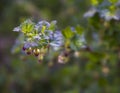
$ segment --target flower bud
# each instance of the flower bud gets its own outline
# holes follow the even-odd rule
[[[27,47],[26,49],[23,45],[22,50],[25,51],[27,49]]]
[[[44,55],[42,54],[40,55],[38,55],[38,62],[41,63],[42,63]]]
[[[37,57],[40,53],[40,49],[36,48],[33,50],[33,54]]]
[[[25,52],[29,55],[32,54],[32,48],[30,46],[28,49],[27,48]]]

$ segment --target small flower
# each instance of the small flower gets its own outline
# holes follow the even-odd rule
[[[110,21],[111,19],[118,20],[120,19],[119,16],[118,17],[116,13],[114,13],[114,14],[109,11],[110,10],[104,9],[106,10],[102,10],[100,13],[100,16],[104,18],[105,20]]]
[[[27,48],[32,47],[38,46],[38,44],[34,42],[25,42],[25,43],[23,47],[27,49]]]
[[[39,21],[37,25],[40,26],[42,25],[43,26],[49,27],[50,25],[50,23],[46,21]]]
[[[48,41],[49,37],[50,36],[45,35],[44,34],[44,39],[47,39]]]
[[[50,46],[52,46],[54,50],[58,50],[60,47],[61,45],[62,47],[62,42],[60,41],[58,42],[52,42],[51,41]]]
[[[19,26],[17,28],[16,26],[13,30],[13,31],[18,32],[22,31],[21,30]]]
[[[50,23],[55,24],[58,22],[55,20]]]
[[[50,44],[53,48],[54,50],[58,50],[60,47],[61,46],[63,45],[63,37],[60,31],[56,31],[53,35],[53,36],[51,40]]]
[[[55,42],[51,42],[50,45],[54,47],[59,47],[60,45],[59,44]]]
[[[54,38],[57,39],[62,39],[62,35],[60,31],[56,31],[54,34]]]
[[[42,27],[42,25],[36,24],[35,27],[36,32],[37,31],[41,31]]]
[[[40,40],[41,39],[40,35],[37,35],[33,37],[35,40]]]
[[[75,28],[73,27],[71,27],[71,31],[75,32]]]
[[[97,11],[97,9],[93,8],[91,9],[87,12],[84,14],[85,19],[87,17],[93,17]]]
[[[116,15],[119,19],[120,21],[120,11],[119,9],[116,13]]]
[[[53,35],[53,42],[54,42],[60,45],[63,43],[63,37],[60,31],[56,31]]]
[[[53,31],[49,31],[48,29],[48,33],[47,31],[49,39],[52,40],[53,40],[53,35],[54,35]]]

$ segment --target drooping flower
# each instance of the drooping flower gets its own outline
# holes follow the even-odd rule
[[[112,19],[117,20],[119,20],[119,15],[118,17],[116,13],[112,13],[107,9],[103,9],[105,10],[100,11],[100,16],[106,20],[108,21]]]
[[[16,27],[12,30],[16,32],[22,31],[21,30],[21,29],[18,25],[18,27]]]
[[[48,28],[50,27],[50,23],[46,21],[39,21],[36,25],[36,29],[40,29],[41,30],[44,25],[47,29]]]
[[[32,37],[36,40],[40,40],[41,38],[39,34],[35,36]]]
[[[49,27],[50,25],[50,23],[46,21],[39,21],[38,23],[39,25],[43,25]]]
[[[23,47],[27,49],[27,48],[32,47],[38,46],[38,44],[34,42],[25,42]]]
[[[56,31],[53,35],[53,37],[51,39],[50,45],[52,46],[54,50],[58,50],[60,47],[61,46],[63,45],[63,37],[60,31]]]
[[[84,14],[85,19],[87,17],[93,17],[95,14],[96,13],[99,11],[95,8],[91,8],[89,11]]]

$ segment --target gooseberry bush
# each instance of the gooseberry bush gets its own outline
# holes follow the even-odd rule
[[[70,51],[66,48],[71,48],[72,50],[76,50],[83,46],[85,43],[85,41],[83,33],[83,28],[79,26],[75,27],[77,28],[72,27],[68,27],[63,30],[64,31],[57,30],[56,21],[49,22],[45,21],[40,21],[37,23],[36,23],[29,19],[25,20],[20,26],[14,28],[13,31],[19,32],[20,34],[19,38],[24,39],[20,41],[18,38],[17,42],[22,45],[22,49],[27,55],[31,55],[31,54],[37,57],[39,62],[41,62],[43,59],[45,54],[49,52],[50,49],[54,51],[54,52],[60,50],[65,50],[61,57],[59,54],[58,58],[58,62],[62,63],[65,62],[65,56],[69,54]]]
[[[13,31],[17,32],[21,33],[20,34],[12,50],[13,53],[17,52],[22,50],[22,53],[29,55],[34,55],[38,60],[38,62],[42,62],[42,61],[45,57],[45,55],[51,55],[51,52],[57,53],[57,61],[60,63],[64,63],[68,61],[69,59],[69,55],[75,53],[73,54],[78,53],[82,50],[93,51],[91,52],[99,51],[101,50],[103,46],[105,50],[109,45],[115,41],[112,39],[109,40],[109,42],[106,42],[113,33],[117,33],[111,26],[115,25],[116,26],[115,29],[119,28],[117,21],[119,21],[120,17],[119,16],[119,2],[116,0],[107,0],[109,1],[103,0],[91,0],[91,2],[92,6],[91,6],[90,10],[85,13],[84,12],[83,18],[86,18],[88,23],[88,24],[84,26],[78,25],[75,27],[73,27],[69,26],[63,29],[61,29],[56,25],[57,21],[55,20],[51,22],[48,22],[44,20],[41,20],[37,22],[34,22],[34,19],[28,19],[23,22],[17,27],[14,28]],[[115,31],[108,31],[110,30],[114,30]],[[102,43],[99,42],[103,41],[102,42]],[[113,46],[111,45],[110,45],[111,47]]]
[[[68,26],[64,28],[59,27],[59,25],[57,25],[57,21],[51,21],[51,22],[43,20],[37,21],[37,22],[33,19],[28,19],[23,22],[17,27],[16,27],[12,30],[19,33],[19,35],[14,46],[13,45],[12,53],[20,53],[24,56],[31,55],[27,58],[29,59],[31,56],[35,56],[35,58],[38,59],[33,61],[43,62],[43,63],[47,61],[48,64],[52,62],[54,63],[58,62],[59,63],[66,63],[64,68],[62,70],[58,70],[57,69],[56,74],[51,73],[45,77],[49,77],[50,81],[52,81],[51,85],[55,86],[54,90],[56,91],[57,89],[61,92],[58,93],[103,93],[101,92],[108,93],[120,93],[119,87],[120,83],[120,68],[119,70],[120,64],[120,41],[119,43],[120,37],[120,5],[119,0],[88,0],[92,3],[88,11],[84,13],[82,18],[83,20],[80,24],[76,24],[76,26]],[[53,66],[55,71],[58,66],[54,65],[56,66]],[[48,69],[48,72],[52,70]],[[70,65],[69,64],[71,65],[67,67],[66,65]]]

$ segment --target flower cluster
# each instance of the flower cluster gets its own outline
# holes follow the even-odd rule
[[[41,57],[41,55],[46,53],[46,50],[50,47],[54,49],[54,50],[58,50],[60,47],[61,46],[63,45],[63,37],[60,31],[59,31],[55,29],[56,27],[56,21],[53,21],[50,23],[46,21],[40,21],[37,23],[35,23],[29,19],[25,21],[19,26],[14,28],[13,31],[20,32],[22,35],[24,39],[22,43],[23,44],[23,48],[22,48],[29,56],[29,54],[33,54],[39,58],[42,58],[38,56],[40,55]]]
[[[72,50],[76,51],[80,49],[81,48],[85,47],[86,42],[84,36],[84,29],[83,27],[78,25],[75,27],[69,27],[69,26],[62,30],[63,31],[56,30],[56,21],[49,22],[45,21],[40,21],[37,23],[34,22],[29,19],[25,21],[19,26],[14,28],[13,31],[21,33],[16,42],[15,48],[16,46],[17,48],[21,45],[22,45],[22,49],[27,55],[31,55],[31,54],[37,57],[40,62],[43,60],[45,54],[47,54],[49,50],[50,49],[54,51],[62,50],[60,54],[58,54],[58,62],[63,63],[68,61],[68,58],[71,51]],[[15,49],[16,48],[12,49],[15,50]]]

